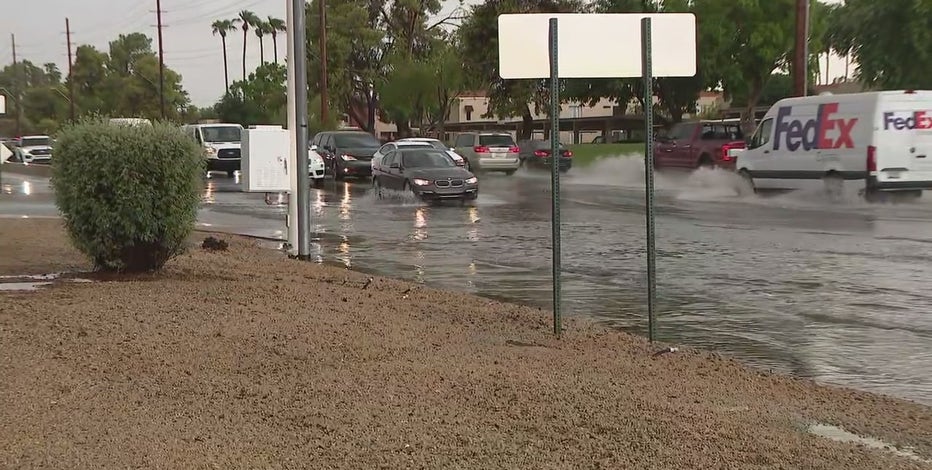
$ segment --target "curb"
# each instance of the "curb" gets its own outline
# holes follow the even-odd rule
[[[52,168],[48,165],[36,165],[20,163],[8,162],[1,165],[0,168],[0,173],[7,173],[30,176],[52,177]]]

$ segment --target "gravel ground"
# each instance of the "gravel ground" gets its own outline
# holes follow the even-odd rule
[[[807,434],[809,423],[828,423],[912,449],[923,458],[932,459],[932,409],[917,404],[753,370],[714,354],[691,350],[654,356],[661,346],[584,321],[570,320],[563,340],[551,338],[548,312],[366,275],[334,267],[292,261],[249,240],[223,236],[231,244],[228,252],[207,252],[197,247],[169,264],[164,273],[91,283],[60,282],[39,292],[0,294],[0,468],[448,468],[829,469],[932,468],[928,463]],[[3,220],[0,224],[0,273],[29,274],[88,268],[70,247],[55,221]]]

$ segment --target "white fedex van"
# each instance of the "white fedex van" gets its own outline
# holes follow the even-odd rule
[[[732,150],[731,154],[737,158],[736,170],[757,189],[790,190],[822,188],[835,198],[844,191],[856,190],[870,200],[879,200],[891,196],[919,197],[924,189],[932,189],[932,91],[917,91],[907,90],[787,98],[776,103],[763,118],[745,150]]]

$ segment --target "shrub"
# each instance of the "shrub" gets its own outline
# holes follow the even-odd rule
[[[58,135],[52,179],[57,205],[63,216],[66,228],[75,246],[91,258],[99,270],[130,272],[159,270],[169,259],[183,252],[186,239],[193,230],[200,198],[204,161],[198,145],[177,127],[163,123],[134,126],[112,125],[98,117],[64,127]]]

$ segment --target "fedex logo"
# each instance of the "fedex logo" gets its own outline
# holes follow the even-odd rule
[[[890,130],[891,128],[897,130],[919,130],[932,129],[932,114],[929,114],[925,111],[915,111],[907,117],[897,117],[895,112],[884,112],[884,130]]]
[[[852,130],[859,118],[833,118],[838,111],[838,103],[829,103],[819,105],[816,119],[810,119],[804,122],[802,120],[789,118],[793,108],[789,106],[781,107],[778,111],[776,122],[774,141],[774,150],[779,150],[783,143],[789,151],[797,151],[801,146],[804,150],[823,149],[853,148],[854,144],[851,135]],[[831,130],[836,137],[829,136]]]

